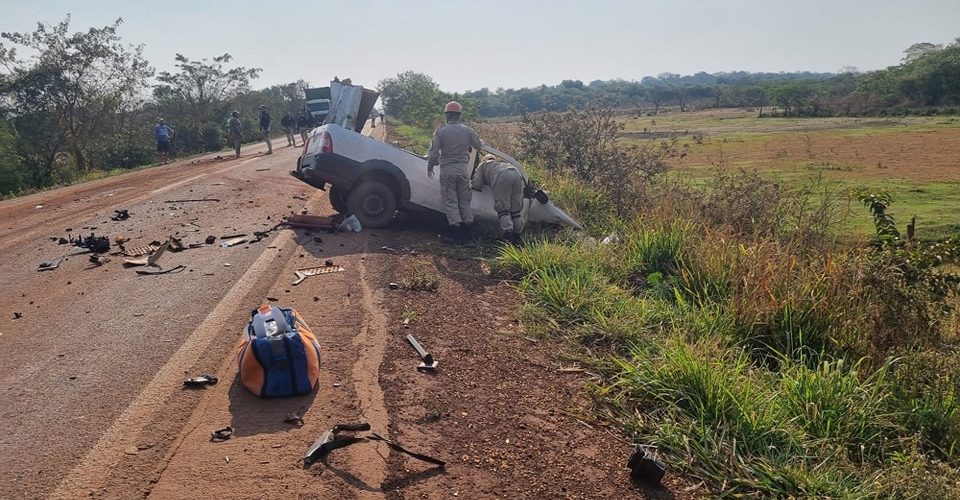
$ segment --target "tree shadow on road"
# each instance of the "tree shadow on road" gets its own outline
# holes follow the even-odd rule
[[[255,396],[244,387],[238,375],[234,379],[229,391],[229,412],[231,416],[231,426],[234,430],[234,435],[239,437],[290,431],[298,427],[296,423],[292,424],[284,421],[292,414],[302,416],[312,405],[319,392],[319,388],[314,390],[309,394],[284,398],[273,398],[265,399]]]

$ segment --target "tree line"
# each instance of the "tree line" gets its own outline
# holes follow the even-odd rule
[[[564,111],[575,108],[612,108],[656,115],[664,106],[686,111],[691,109],[737,107],[757,109],[758,116],[815,116],[941,113],[955,114],[960,106],[960,39],[945,45],[918,43],[906,49],[901,63],[878,71],[861,72],[851,67],[832,73],[797,72],[781,73],[757,73],[743,72],[709,73],[701,72],[691,75],[665,74],[645,77],[638,81],[616,80],[597,80],[587,83],[577,80],[565,80],[556,85],[514,89],[483,89],[466,92],[459,96],[443,93],[430,77],[419,73],[407,72],[380,82],[388,113],[415,123],[428,124],[437,117],[432,112],[438,102],[450,97],[458,97],[467,109],[479,116],[489,118],[506,117],[546,111]]]
[[[225,126],[231,110],[239,110],[248,141],[257,139],[258,106],[265,104],[277,123],[284,112],[296,113],[304,107],[304,90],[308,84],[303,80],[253,91],[249,84],[262,70],[234,65],[230,53],[197,60],[177,53],[174,71],[157,72],[143,56],[142,47],[124,43],[118,33],[123,20],[73,33],[69,16],[55,25],[39,23],[33,32],[0,34],[0,196],[37,189],[66,182],[104,170],[150,164],[154,159],[155,144],[152,129],[161,116],[175,131],[173,143],[176,153],[187,154],[219,150],[226,146]],[[20,57],[19,51],[25,51],[30,57]]]

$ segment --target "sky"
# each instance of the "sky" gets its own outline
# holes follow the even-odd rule
[[[144,54],[158,70],[173,70],[177,52],[195,60],[229,52],[237,65],[264,69],[254,88],[303,79],[320,87],[336,76],[373,88],[382,79],[407,70],[427,73],[446,91],[530,87],[571,79],[584,81],[616,79],[636,80],[665,72],[689,74],[701,71],[834,71],[850,66],[869,71],[898,63],[905,48],[916,42],[948,43],[960,36],[960,0],[712,0],[690,1],[605,0],[581,1],[486,0],[482,2],[410,0],[291,1],[215,0],[0,0],[0,32],[32,31],[38,21],[56,23],[71,13],[73,30],[107,25],[120,16],[124,21],[118,33],[127,43],[144,45]]]

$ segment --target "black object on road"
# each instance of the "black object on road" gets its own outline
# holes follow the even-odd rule
[[[354,424],[338,424],[323,434],[308,450],[304,458],[305,467],[323,459],[333,450],[351,445],[365,440],[382,442],[395,451],[406,454],[419,460],[434,464],[443,468],[446,462],[432,457],[407,450],[398,444],[372,432],[369,436],[339,436],[338,434],[343,431],[355,432],[371,430],[369,423],[356,423]]]
[[[215,375],[204,374],[199,376],[190,378],[184,380],[184,387],[204,387],[208,385],[214,385],[218,383],[218,379]]]
[[[641,446],[636,446],[628,461],[627,466],[631,471],[630,475],[633,480],[655,485],[658,485],[664,476],[666,471],[666,465],[645,447]]]

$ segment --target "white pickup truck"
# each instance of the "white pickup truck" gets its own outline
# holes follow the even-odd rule
[[[410,213],[442,215],[441,191],[438,179],[427,177],[427,159],[405,150],[331,123],[312,129],[292,176],[322,190],[329,184],[329,198],[334,209],[341,213],[356,215],[364,227],[377,228],[386,226],[392,221],[397,210]],[[522,214],[526,221],[558,224],[582,229],[582,225],[562,210],[554,205],[542,193],[535,197],[525,198]],[[476,219],[496,221],[492,191],[487,185],[481,192],[474,192],[471,203]],[[491,154],[514,165],[527,180],[527,174],[515,159],[491,147],[484,146],[482,154]]]

